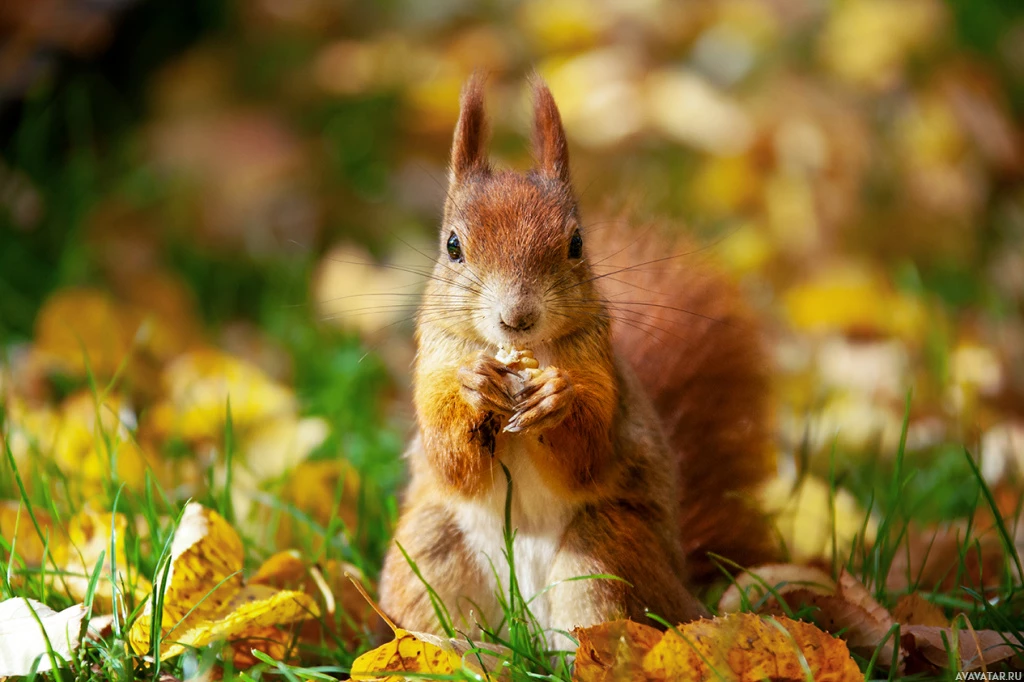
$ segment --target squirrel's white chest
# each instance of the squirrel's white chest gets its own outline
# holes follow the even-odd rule
[[[549,575],[564,534],[575,509],[550,489],[531,461],[527,448],[546,447],[533,440],[527,443],[517,438],[511,441],[503,461],[509,469],[513,483],[511,515],[513,529],[516,533],[514,544],[514,560],[518,585],[524,599],[529,600],[549,585]],[[498,475],[486,495],[472,500],[451,501],[453,514],[463,534],[467,547],[473,554],[480,570],[488,579],[489,592],[475,596],[485,602],[478,604],[493,627],[502,617],[493,591],[498,588],[507,596],[509,588],[510,568],[505,555],[504,525],[507,485],[504,475]],[[541,622],[546,622],[548,607],[545,599],[538,599],[529,606]]]

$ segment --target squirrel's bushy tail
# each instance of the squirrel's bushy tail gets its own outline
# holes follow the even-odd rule
[[[671,447],[679,453],[681,497],[680,528],[692,578],[706,577],[716,570],[707,553],[716,553],[745,566],[772,560],[778,551],[774,531],[756,503],[756,488],[775,472],[774,451],[770,441],[769,364],[761,331],[733,284],[706,265],[710,251],[677,239],[671,241],[654,228],[626,230],[619,224],[595,231],[595,271],[601,279],[612,317],[616,350],[633,366],[661,418]]]

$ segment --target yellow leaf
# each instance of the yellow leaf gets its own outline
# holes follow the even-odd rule
[[[701,210],[716,216],[726,216],[731,215],[749,205],[757,196],[762,182],[761,173],[751,153],[731,156],[711,156],[703,162],[694,179],[690,190],[694,205]],[[734,238],[732,234],[726,243]]]
[[[299,622],[319,615],[319,610],[313,598],[300,592],[280,590],[264,585],[245,585],[242,574],[244,550],[241,540],[233,528],[219,514],[196,503],[189,503],[184,511],[172,542],[170,570],[163,593],[160,658],[164,659],[180,654],[188,647],[200,647],[220,639],[274,641],[266,635],[267,629]],[[149,650],[153,623],[151,599],[129,632],[129,641],[136,652],[142,654]]]
[[[350,530],[357,528],[360,478],[353,466],[344,459],[304,461],[290,473],[281,498],[326,528],[333,519],[341,520]],[[302,546],[297,541],[306,531],[304,524],[300,523],[291,515],[283,515],[278,526],[277,537],[277,546]],[[311,538],[313,550],[318,549],[319,539]]]
[[[5,430],[0,436],[0,444],[9,447],[18,468],[27,484],[32,484],[28,474],[40,459],[39,455],[48,456],[52,450],[56,435],[59,429],[60,419],[56,410],[49,406],[30,407],[28,403],[13,396],[5,405]]]
[[[178,628],[168,636],[169,645],[161,650],[161,660],[183,653],[187,648],[197,648],[219,640],[232,640],[240,638],[253,639],[255,633],[281,625],[290,624],[317,617],[318,611],[316,604],[310,596],[298,591],[284,591],[261,585],[249,585],[239,590],[223,609],[224,615],[215,620],[202,622],[183,632]]]
[[[52,452],[47,452],[73,485],[80,486],[83,496],[89,496],[101,491],[105,482],[113,478],[133,489],[139,489],[143,483],[149,463],[143,451],[134,440],[126,424],[134,421],[134,414],[122,397],[108,394],[97,407],[96,397],[88,391],[82,391],[67,398],[61,406],[57,428],[52,444]]]
[[[365,582],[361,571],[353,565],[332,559],[321,565],[315,565],[305,561],[297,550],[287,550],[275,554],[268,558],[250,579],[249,585],[266,585],[279,589],[299,590],[315,599],[323,618],[304,622],[299,636],[302,641],[316,645],[336,641],[333,637],[338,637],[352,648],[358,645],[361,633],[366,631],[373,616],[372,606],[363,598],[349,577]]]
[[[406,673],[448,675],[464,669],[488,679],[507,680],[507,674],[503,672],[502,660],[507,656],[508,650],[494,645],[485,648],[488,653],[482,653],[480,645],[474,645],[462,639],[445,639],[432,634],[409,631],[398,628],[371,599],[360,584],[353,580],[353,586],[395,633],[392,641],[362,655],[353,662],[350,674],[352,680],[389,680],[393,682],[400,682],[407,679],[405,675],[384,675],[383,673]]]
[[[114,582],[120,595],[129,594],[138,602],[153,588],[148,580],[138,574],[125,555],[124,536],[128,523],[127,518],[121,514],[99,513],[87,508],[70,519],[68,526],[68,543],[54,552],[55,572],[47,578],[54,588],[76,601],[84,601],[97,563],[102,560],[102,569],[94,594],[94,610],[98,613],[109,613],[113,608]],[[115,579],[111,580],[111,551],[117,572]]]
[[[609,18],[604,12],[596,11],[593,5],[585,0],[530,0],[519,7],[519,22],[525,34],[535,42],[542,51],[550,51],[586,47],[595,43],[606,26]]]
[[[852,264],[845,266],[832,268],[823,276],[790,289],[783,298],[783,306],[791,323],[797,330],[815,332],[844,331],[874,331],[910,339],[919,339],[923,333],[926,320],[925,310],[919,301],[892,291],[878,276],[862,267]]]
[[[427,633],[416,633],[396,628],[394,640],[362,655],[353,662],[351,670],[351,680],[387,680],[393,682],[399,682],[406,679],[402,674],[387,676],[380,675],[385,672],[402,673],[425,673],[441,675],[452,674],[462,669],[462,658],[449,641]]]
[[[256,366],[216,350],[206,349],[188,353],[179,357],[165,368],[163,379],[167,400],[154,408],[149,422],[157,433],[165,435],[176,435],[187,440],[219,439],[223,436],[229,397],[233,427],[241,431],[275,417],[293,414],[296,401],[290,389],[270,379]]]
[[[850,0],[834,4],[827,23],[820,35],[818,46],[822,59],[829,68],[842,78],[858,85],[873,89],[889,87],[901,77],[906,61],[913,52],[933,41],[940,31],[943,19],[942,4],[933,0]]]
[[[813,476],[804,476],[797,487],[795,481],[782,477],[770,481],[761,492],[765,512],[771,515],[775,526],[794,563],[805,563],[814,559],[831,557],[833,538],[840,556],[844,555],[863,531],[867,536],[861,540],[873,542],[878,522],[872,517],[865,522],[867,514],[848,491],[837,489],[833,492],[827,482]]]

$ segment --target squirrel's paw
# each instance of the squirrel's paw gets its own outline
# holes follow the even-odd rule
[[[566,372],[556,367],[549,366],[537,373],[515,397],[519,402],[503,431],[511,433],[528,432],[542,432],[557,426],[568,414],[575,396],[575,390]]]
[[[480,351],[472,356],[458,371],[458,378],[461,384],[461,392],[468,404],[481,412],[491,412],[504,416],[512,414],[516,409],[516,405],[508,390],[504,377],[512,372],[508,367],[483,351]]]

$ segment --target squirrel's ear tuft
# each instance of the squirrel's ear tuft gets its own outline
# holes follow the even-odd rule
[[[484,108],[485,77],[478,72],[472,75],[463,88],[460,99],[460,114],[455,130],[451,156],[451,182],[458,182],[467,178],[470,174],[487,170],[488,166],[483,148],[486,131],[486,120]]]
[[[550,91],[543,81],[537,77],[534,84],[534,99],[535,103],[533,141],[534,152],[538,165],[537,170],[543,175],[569,183],[570,179],[567,141],[558,108]]]

